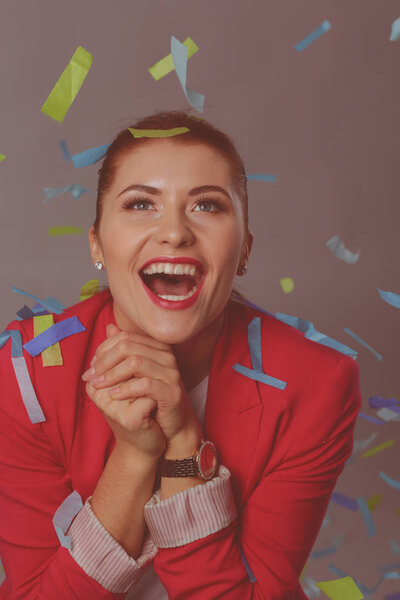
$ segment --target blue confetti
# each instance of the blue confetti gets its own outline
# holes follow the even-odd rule
[[[57,323],[53,325],[23,345],[25,349],[32,356],[36,356],[51,346],[72,335],[85,331],[85,328],[76,316],[73,316]]]
[[[23,355],[21,333],[17,330],[6,330],[0,334],[0,350],[4,346],[8,339],[11,338],[12,345],[11,348],[11,357],[22,357]]]
[[[317,39],[325,33],[331,29],[331,24],[328,20],[324,20],[321,25],[306,37],[300,42],[294,46],[295,50],[299,52],[303,51],[307,47]]]
[[[102,159],[105,155],[110,144],[106,144],[101,146],[90,148],[82,152],[72,156],[72,162],[76,168],[80,168],[91,165],[97,162]]]
[[[356,334],[346,327],[344,327],[344,331],[354,338],[356,340],[362,345],[368,349],[377,359],[378,361],[382,361],[383,357],[377,352],[368,344],[363,340]]]
[[[366,501],[363,497],[358,497],[357,502],[363,519],[366,526],[368,536],[376,535],[376,528],[370,510]]]
[[[53,298],[49,297],[43,300],[12,285],[11,286],[12,290],[17,293],[27,296],[35,300],[40,304],[42,308],[44,307],[50,311],[60,315],[64,311],[64,307],[60,302]]]
[[[248,333],[248,341],[253,370],[238,363],[236,363],[232,368],[236,371],[252,379],[279,389],[284,390],[286,387],[287,383],[264,373],[262,367],[261,342],[261,321],[260,317],[254,317],[247,327]]]
[[[277,178],[276,177],[275,175],[265,174],[246,174],[247,179],[250,180],[254,180],[270,182],[275,182]]]
[[[358,353],[351,348],[335,340],[316,330],[311,322],[301,318],[281,313],[276,313],[276,318],[289,325],[294,327],[304,333],[305,337],[310,340],[332,348],[355,359]]]
[[[68,150],[67,144],[66,144],[65,140],[61,140],[59,143],[65,160],[67,161],[71,161],[71,156]]]
[[[388,291],[384,291],[377,287],[377,289],[382,299],[387,303],[397,308],[400,308],[400,295],[393,292]]]

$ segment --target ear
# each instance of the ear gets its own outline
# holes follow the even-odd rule
[[[249,230],[248,245],[248,258],[250,255],[253,243],[253,235]]]
[[[98,261],[100,261],[104,263],[104,259],[101,248],[94,229],[94,226],[92,225],[89,230],[89,240],[91,256],[93,264]]]

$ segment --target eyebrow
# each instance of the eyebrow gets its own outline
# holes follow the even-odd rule
[[[231,198],[227,191],[221,187],[216,185],[204,185],[192,189],[189,193],[190,196],[194,196],[199,194],[213,191],[221,193],[231,200]],[[134,184],[124,189],[117,197],[128,191],[140,191],[155,195],[160,195],[162,192],[157,188],[145,185],[138,184]]]

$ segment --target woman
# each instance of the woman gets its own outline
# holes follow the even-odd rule
[[[180,112],[157,113],[136,123],[132,128],[167,130],[181,126],[190,130],[167,138],[136,138],[130,130],[121,131],[108,150],[99,174],[97,218],[89,233],[92,260],[96,267],[107,271],[109,288],[53,317],[55,323],[77,316],[85,329],[60,341],[63,366],[43,367],[40,354],[33,358],[23,350],[29,374],[45,419],[32,424],[23,403],[7,345],[1,350],[0,553],[7,577],[0,591],[0,599],[50,600],[132,598],[299,600],[306,597],[298,580],[321,525],[335,483],[351,453],[354,427],[361,402],[356,361],[305,338],[299,331],[236,299],[232,291],[234,276],[245,274],[253,240],[247,224],[247,197],[244,165],[229,138],[207,122]],[[11,322],[7,329],[20,331],[23,344],[34,337],[32,319]],[[68,511],[72,491],[84,504]],[[57,531],[54,520],[62,508],[65,512]]]

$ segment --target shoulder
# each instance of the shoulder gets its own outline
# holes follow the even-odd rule
[[[96,325],[99,316],[111,301],[111,296],[108,289],[69,307],[59,314],[50,313],[52,321],[54,325],[66,323],[64,328],[65,337],[60,339],[59,347],[63,363],[52,366],[45,366],[41,352],[35,355],[24,346],[35,337],[34,317],[22,320],[15,320],[9,323],[4,331],[12,332],[19,340],[28,375],[47,420],[56,405],[60,406],[59,397],[69,395],[72,405],[77,397],[75,391],[78,385],[90,343],[97,336]],[[13,406],[5,398],[11,391],[19,395],[12,357],[16,354],[11,339],[4,343],[0,351],[0,385],[2,410],[7,410]],[[73,334],[68,333],[71,322],[75,324],[79,323],[78,332]]]
[[[260,383],[259,389],[265,407],[271,402],[282,402],[292,433],[295,429],[300,436],[309,431],[312,436],[317,430],[322,438],[329,436],[329,431],[340,416],[357,413],[362,405],[359,384],[359,367],[354,359],[336,350],[306,338],[302,332],[259,309],[243,304],[236,303],[232,310],[235,316],[235,322],[241,322],[242,328],[243,342],[250,346],[248,326],[255,319],[259,319],[261,336],[262,367],[265,373],[287,383],[284,390],[273,390],[270,386]]]

